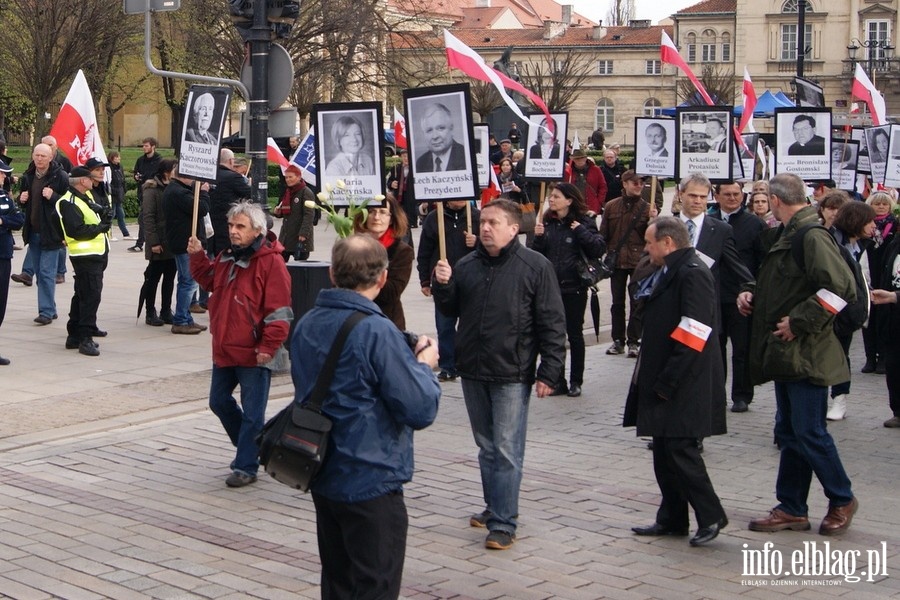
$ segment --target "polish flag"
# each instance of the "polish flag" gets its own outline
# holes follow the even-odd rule
[[[683,315],[676,329],[670,335],[671,338],[681,343],[698,352],[702,351],[712,331],[712,327]]]
[[[572,146],[572,150],[576,150],[581,148],[581,142],[579,136],[577,128],[576,130],[573,137]]]
[[[839,296],[827,289],[822,288],[816,292],[816,298],[820,305],[827,311],[832,314],[838,314],[848,303]]]
[[[887,122],[886,117],[886,108],[884,98],[871,81],[862,68],[861,64],[857,63],[855,75],[851,91],[851,95],[864,101],[867,105],[871,114],[872,121],[875,126],[883,125]]]
[[[679,54],[673,42],[666,32],[662,30],[662,39],[660,52],[661,62],[675,66],[685,73],[706,103],[711,106],[715,104],[702,84]]]
[[[745,65],[743,84],[743,112],[738,131],[742,132],[749,126],[748,132],[755,132],[752,122],[753,118],[753,113],[757,104],[757,98],[753,84],[747,67]]]
[[[91,93],[88,87],[83,71],[79,70],[49,134],[56,138],[59,148],[69,159],[74,167],[83,165],[92,157],[107,163],[107,157],[102,143]]]
[[[445,29],[444,34],[447,59],[449,68],[457,68],[473,78],[493,84],[497,89],[501,97],[514,113],[526,122],[530,122],[529,118],[523,114],[517,103],[508,95],[506,88],[523,94],[537,106],[541,109],[547,119],[547,123],[551,128],[553,121],[548,108],[543,100],[539,96],[485,63],[483,58]]]
[[[407,149],[406,123],[405,119],[395,106],[394,111],[394,124],[395,146],[398,148]]]
[[[283,174],[288,166],[289,162],[280,149],[272,137],[267,137],[267,160],[279,165]]]

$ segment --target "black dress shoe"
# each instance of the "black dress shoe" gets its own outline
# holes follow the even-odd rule
[[[727,517],[723,517],[721,520],[706,527],[699,528],[696,534],[691,538],[689,542],[691,546],[698,546],[706,543],[714,539],[718,536],[720,530],[728,525],[728,521]]]
[[[731,408],[731,412],[738,413],[748,412],[748,403],[742,400],[735,400]]]
[[[103,330],[95,329],[92,334],[92,337],[107,337],[108,333],[107,331]]]
[[[6,366],[10,365],[10,360],[1,356],[0,357],[0,366]]]
[[[569,388],[567,395],[570,397],[580,397],[582,393],[582,389],[580,385],[576,384],[572,384]]]
[[[696,447],[701,454],[704,450],[704,447],[702,438],[696,441]]]
[[[632,530],[636,535],[643,536],[688,536],[688,531],[686,528],[682,529],[673,529],[655,522],[653,525],[646,527],[633,527]]]
[[[563,384],[556,387],[550,394],[550,396],[560,396],[568,394],[568,390],[567,385]]]

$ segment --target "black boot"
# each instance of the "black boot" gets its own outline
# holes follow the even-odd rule
[[[169,325],[173,324],[173,317],[171,309],[164,309],[159,312],[159,317],[163,322],[165,324]]]
[[[155,307],[147,307],[146,312],[145,323],[150,326],[159,327],[164,325],[164,321],[160,318],[156,311]]]
[[[879,356],[876,362],[875,371],[876,374],[882,375],[886,373],[885,357]]]
[[[866,356],[866,361],[864,365],[861,370],[862,373],[874,373],[876,368],[876,362],[874,357]]]

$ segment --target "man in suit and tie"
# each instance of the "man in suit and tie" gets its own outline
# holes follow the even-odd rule
[[[732,384],[731,388],[732,412],[746,412],[753,398],[753,387],[749,380],[748,359],[750,340],[750,319],[740,314],[737,309],[736,300],[744,281],[740,281],[742,274],[728,268],[722,274],[720,305],[722,320],[722,329],[719,340],[726,373],[728,368],[726,360],[726,344],[729,337],[732,345]],[[739,183],[729,181],[717,185],[715,191],[716,206],[710,211],[709,216],[723,221],[731,227],[736,249],[741,261],[754,278],[764,255],[760,238],[761,232],[767,229],[766,222],[744,208],[742,187]]]
[[[646,128],[645,133],[646,140],[649,148],[651,157],[668,157],[669,153],[665,147],[667,136],[665,128],[660,123],[652,123]]]
[[[706,128],[708,152],[713,153],[722,153],[727,152],[727,138],[725,126],[722,120],[717,117],[712,117],[706,120]]]
[[[428,106],[421,116],[421,127],[424,134],[424,139],[429,150],[416,159],[415,169],[417,173],[466,170],[466,159],[464,146],[454,139],[454,122],[450,111],[443,103],[437,102]]]
[[[185,140],[212,145],[217,145],[218,141],[216,135],[209,131],[215,111],[215,101],[212,93],[202,93],[195,101],[192,107],[192,114],[193,126],[186,129]]]
[[[795,156],[825,156],[825,142],[824,138],[816,134],[816,121],[811,115],[805,114],[801,114],[796,117],[793,122],[792,129],[793,134],[796,141],[788,147],[788,155]]]

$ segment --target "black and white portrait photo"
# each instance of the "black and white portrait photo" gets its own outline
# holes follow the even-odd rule
[[[775,166],[775,173],[791,172],[808,181],[831,179],[831,108],[775,108],[775,137],[776,141]]]
[[[675,140],[675,121],[671,119],[637,117],[635,121],[635,171],[642,176],[655,176],[663,178],[672,178],[675,174]]]
[[[796,94],[796,106],[806,108],[816,108],[825,107],[825,102],[823,89],[821,86],[810,80],[799,77],[794,77],[794,83]]]
[[[859,143],[851,140],[832,139],[831,156],[831,179],[835,181],[837,189],[852,191],[855,189],[857,170],[859,147]]]
[[[403,90],[407,119],[408,142],[414,179],[415,199],[420,202],[440,200],[471,199],[476,195],[477,186],[475,157],[468,84]]]
[[[312,119],[316,132],[316,164],[321,167],[318,172],[319,188],[329,185],[337,188],[333,193],[333,199],[336,205],[346,205],[352,196],[356,203],[384,192],[383,164],[381,159],[384,149],[382,126],[382,105],[378,102],[361,102],[357,103],[341,103],[317,104],[313,106]],[[344,183],[343,189],[336,185],[339,180]]]
[[[882,126],[866,128],[864,132],[868,154],[870,171],[873,181],[877,183],[884,181],[890,146],[890,125],[882,125]]]
[[[739,149],[742,168],[744,174],[744,178],[751,179],[755,176],[757,156],[759,145],[759,133],[752,132],[740,134],[743,143]]]
[[[851,140],[859,142],[857,158],[857,172],[860,174],[868,174],[871,172],[865,133],[865,129],[860,127],[854,127],[851,132]]]
[[[225,117],[230,100],[231,88],[204,86],[191,86],[187,101],[179,151],[179,172],[187,176],[204,181],[214,182],[216,178],[219,148]]]
[[[885,175],[883,181],[884,185],[888,187],[900,187],[900,125],[889,125],[889,146],[890,150],[885,167]]]
[[[489,130],[489,125],[485,124],[477,124],[473,126],[474,142],[474,151],[476,159],[476,169],[479,188],[485,188],[489,187],[490,181],[490,169],[492,169],[490,160],[489,139],[490,135]]]
[[[734,151],[732,107],[725,106],[679,107],[676,113],[678,148],[677,163],[677,179],[696,172],[704,173],[712,182],[730,180],[733,176],[733,157]]]
[[[554,179],[561,179],[565,168],[565,157],[564,153],[568,122],[568,113],[551,113],[549,118],[543,113],[529,113],[529,126],[526,145],[528,149],[526,155],[525,174],[526,178],[541,180]]]

